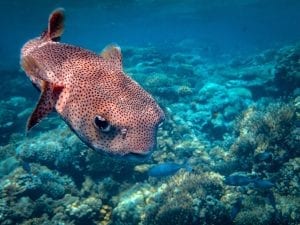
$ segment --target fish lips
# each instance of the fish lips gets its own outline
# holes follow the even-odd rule
[[[156,147],[156,142],[146,151],[142,151],[134,152],[136,151],[131,151],[123,155],[120,155],[120,158],[130,161],[135,162],[144,162],[150,159],[153,151]]]
[[[153,151],[150,151],[142,154],[134,153],[132,152],[127,154],[121,157],[124,159],[135,162],[144,162],[150,159],[152,152]]]
[[[111,157],[115,159],[117,159],[121,161],[127,161],[135,163],[142,163],[149,160],[151,158],[152,152],[154,148],[154,147],[148,151],[140,152],[139,153],[133,152],[129,152],[125,154],[120,154],[112,152],[102,151],[96,151],[100,154],[106,157]]]

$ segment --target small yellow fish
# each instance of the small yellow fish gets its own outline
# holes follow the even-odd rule
[[[93,149],[119,155],[146,155],[156,146],[156,135],[158,126],[165,118],[164,113],[155,101],[147,92],[123,72],[121,50],[117,45],[106,46],[100,56],[88,50],[68,44],[60,43],[59,40],[63,32],[64,13],[63,9],[57,9],[49,17],[48,29],[39,37],[26,42],[21,51],[21,65],[29,78],[41,92],[40,99],[27,124],[27,131],[37,124],[54,109],[61,116],[80,139]]]

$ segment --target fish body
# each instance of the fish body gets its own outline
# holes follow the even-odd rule
[[[156,135],[158,126],[164,119],[164,113],[155,101],[147,92],[123,72],[121,50],[117,45],[107,46],[100,55],[79,47],[58,42],[63,32],[64,11],[58,8],[49,17],[48,29],[39,37],[28,41],[21,50],[21,65],[32,83],[42,92],[36,107],[29,119],[27,125],[27,131],[37,124],[54,109],[84,143],[95,150],[118,155],[146,155],[156,146]]]
[[[275,184],[268,180],[264,180],[256,179],[258,180],[254,180],[253,183],[255,188],[262,189],[269,189],[273,187],[274,187]]]
[[[182,168],[184,168],[188,170],[189,171],[191,171],[191,169],[188,165],[184,164],[179,164],[171,162],[167,162],[169,163],[164,163],[157,165],[154,166],[149,169],[148,174],[149,176],[154,177],[162,177],[174,175],[176,172]]]
[[[235,174],[228,176],[225,180],[225,184],[233,186],[244,186],[250,184],[253,180],[245,175]]]
[[[274,185],[271,181],[263,179],[255,178],[250,178],[246,175],[242,174],[232,174],[225,178],[225,179],[224,183],[231,186],[245,186],[251,184],[253,184],[255,188],[262,189],[269,189],[273,187]]]
[[[268,152],[261,152],[263,153],[259,153],[255,156],[255,160],[259,162],[271,162],[273,156],[272,153]]]

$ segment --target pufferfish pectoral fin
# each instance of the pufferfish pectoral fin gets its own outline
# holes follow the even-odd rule
[[[118,70],[122,70],[122,57],[121,50],[119,46],[115,45],[111,44],[113,45],[109,45],[104,48],[101,53],[101,57],[113,64]]]
[[[26,128],[26,132],[27,132],[33,127],[37,124],[53,110],[55,106],[58,99],[59,95],[63,89],[64,88],[60,86],[56,86],[46,81],[41,81],[41,94],[38,102],[36,106],[36,107],[31,115],[28,120]]]

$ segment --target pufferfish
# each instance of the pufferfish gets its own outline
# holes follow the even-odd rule
[[[64,10],[60,8],[50,14],[47,30],[42,33],[40,37],[29,40],[21,49],[21,65],[27,75],[32,82],[41,92],[39,100],[27,123],[26,130],[30,130],[52,111],[55,110],[81,140],[94,150],[124,156],[147,156],[156,145],[156,138],[158,126],[162,123],[165,117],[163,111],[152,97],[123,71],[121,49],[115,45],[110,45],[105,48],[100,55],[83,48],[59,42],[64,28]]]

